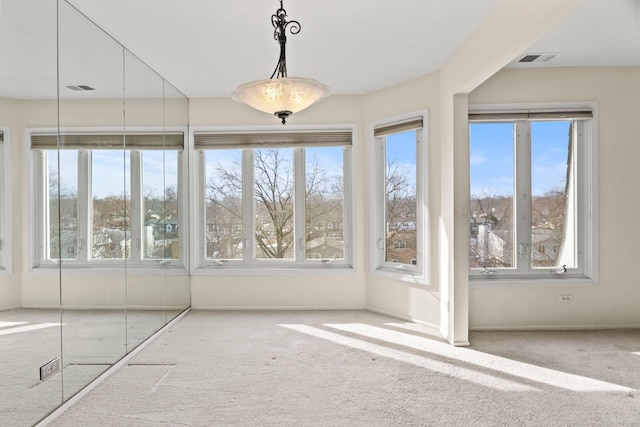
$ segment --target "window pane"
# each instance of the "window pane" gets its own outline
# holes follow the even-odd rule
[[[145,151],[141,152],[142,166],[143,210],[143,251],[142,255],[144,259],[179,258],[178,226],[179,222],[179,216],[177,190],[178,186],[177,177],[177,167],[178,155],[177,151]]]
[[[514,123],[471,123],[470,128],[470,190],[471,194],[470,209],[470,268],[514,268],[514,232],[513,209],[514,187]]]
[[[411,265],[417,264],[417,194],[416,190],[417,174],[417,143],[417,135],[415,130],[386,136],[385,141],[385,223],[386,227],[385,262],[390,262]]]
[[[305,213],[306,243],[306,259],[344,259],[344,202],[343,167],[344,147],[324,147],[322,148],[306,148],[305,153],[306,187]]]
[[[242,150],[212,150],[205,151],[206,207],[206,257],[214,259],[243,259],[243,237],[242,224],[243,220],[242,207]]]
[[[293,259],[294,255],[294,188],[293,149],[258,149],[254,150],[255,162],[254,180],[255,210],[256,256],[259,259],[280,258]]]
[[[49,183],[49,254],[48,259],[77,259],[78,237],[78,150],[47,150],[48,175]]]
[[[112,150],[93,150],[91,154],[92,158],[91,164],[92,168],[91,187],[93,217],[91,257],[96,259],[130,258],[130,202],[129,198],[130,176],[130,156],[128,151]]]
[[[532,194],[531,253],[532,267],[558,267],[564,265],[568,267],[575,267],[576,251],[576,234],[573,230],[574,219],[568,217],[568,213],[575,211],[575,204],[571,203],[575,190],[575,180],[571,179],[571,156],[572,146],[571,129],[571,121],[554,121],[552,122],[531,122],[531,129]]]

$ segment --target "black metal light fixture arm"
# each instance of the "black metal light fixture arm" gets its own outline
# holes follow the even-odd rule
[[[286,11],[283,7],[283,0],[280,0],[280,8],[272,15],[271,20],[274,30],[274,39],[279,43],[280,49],[280,54],[277,66],[270,78],[276,78],[287,77],[286,54],[286,34],[287,28],[294,35],[299,33],[301,29],[301,26],[299,22],[294,20],[290,21],[287,21],[287,15]]]

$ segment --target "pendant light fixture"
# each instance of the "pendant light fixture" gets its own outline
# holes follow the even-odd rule
[[[280,0],[280,7],[271,18],[274,29],[274,38],[280,45],[280,56],[275,70],[269,79],[253,81],[238,86],[231,96],[234,101],[244,103],[258,110],[275,115],[285,124],[289,116],[308,107],[329,95],[330,91],[329,87],[313,79],[297,77],[288,77],[286,62],[286,32],[288,28],[292,35],[300,33],[301,26],[298,21],[287,21],[287,14],[283,6],[284,1]]]

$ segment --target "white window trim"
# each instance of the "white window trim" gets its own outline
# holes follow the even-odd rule
[[[529,103],[507,104],[479,104],[469,105],[469,113],[504,112],[556,111],[560,112],[583,109],[591,109],[593,116],[589,121],[590,125],[582,127],[585,149],[579,151],[580,156],[579,163],[586,166],[578,169],[578,183],[585,189],[577,195],[578,207],[578,238],[585,240],[579,243],[580,260],[583,264],[580,272],[575,274],[549,274],[552,269],[541,269],[537,273],[521,274],[493,274],[491,269],[483,274],[482,269],[470,269],[469,276],[469,284],[475,286],[499,286],[508,285],[531,286],[589,286],[598,284],[599,274],[599,226],[599,191],[598,178],[599,174],[598,165],[598,102],[566,102],[562,103]],[[580,197],[586,193],[587,197]]]
[[[371,272],[376,275],[414,284],[429,285],[428,280],[430,268],[429,263],[429,243],[430,239],[429,220],[429,170],[428,166],[429,152],[429,110],[420,110],[413,112],[372,122],[369,128],[369,139],[371,143],[371,172],[370,176],[371,188],[371,242],[370,246]],[[422,118],[423,125],[421,130],[418,134],[416,161],[417,174],[416,179],[417,213],[417,251],[416,256],[417,266],[403,265],[399,268],[392,263],[384,262],[383,252],[380,244],[387,237],[382,233],[385,228],[383,215],[385,202],[383,192],[385,175],[382,154],[374,133],[376,128],[409,121],[417,118]]]
[[[0,205],[2,210],[0,212],[0,275],[10,275],[13,271],[13,259],[12,255],[13,251],[12,242],[12,212],[10,199],[12,194],[11,189],[11,132],[9,127],[0,126],[0,130],[3,134],[3,141],[0,145],[0,178],[3,182],[0,186]]]
[[[140,260],[138,256],[127,259],[88,259],[88,255],[81,260],[63,260],[66,272],[74,271],[80,273],[87,271],[104,273],[117,272],[126,265],[128,272],[146,274],[151,269],[162,267],[164,272],[175,270],[184,272],[189,264],[189,249],[185,244],[188,234],[188,182],[189,178],[187,174],[189,158],[187,148],[188,127],[127,127],[125,132],[183,132],[185,139],[184,148],[178,155],[178,205],[180,221],[179,233],[180,251],[180,259],[158,259]],[[33,272],[58,270],[60,263],[44,258],[43,237],[47,224],[41,214],[46,208],[43,196],[45,177],[43,166],[45,166],[41,150],[31,150],[31,135],[35,133],[84,133],[88,134],[113,133],[123,133],[123,127],[98,127],[92,128],[81,127],[77,128],[26,128],[25,133],[25,149],[29,164],[29,222],[32,226],[29,232],[29,271]],[[79,153],[79,163],[78,202],[79,216],[88,215],[90,200],[85,200],[88,190],[91,164],[81,162],[80,158],[87,151]],[[79,252],[88,253],[90,238],[89,224],[79,220],[78,236],[85,240]],[[139,169],[142,164],[134,165],[132,156],[130,170]],[[135,182],[131,182],[132,190],[129,197],[133,198]]]
[[[228,132],[255,133],[282,132],[282,126],[275,125],[267,126],[193,126],[189,128],[189,139],[190,165],[193,172],[190,176],[192,192],[195,199],[189,220],[192,225],[190,234],[191,248],[190,274],[197,275],[220,274],[298,274],[307,270],[318,272],[355,271],[357,257],[355,252],[356,232],[355,222],[356,206],[356,198],[353,190],[356,179],[354,153],[357,148],[357,126],[353,124],[337,124],[333,125],[287,125],[287,131],[294,132],[335,131],[348,130],[352,136],[352,143],[348,153],[344,157],[343,173],[344,193],[344,258],[336,262],[332,259],[317,260],[307,259],[304,249],[299,249],[296,243],[296,260],[278,260],[266,259],[254,260],[254,248],[250,245],[244,245],[243,260],[212,260],[206,258],[206,239],[202,231],[206,226],[206,206],[204,201],[206,196],[205,169],[205,160],[203,151],[194,149],[194,134],[199,132],[224,133]],[[253,191],[243,191],[243,216],[253,209]],[[243,168],[243,188],[253,188],[253,168]],[[252,241],[255,224],[250,227],[243,227],[243,238],[247,241]],[[245,151],[242,158],[243,164],[253,162],[253,154]],[[294,197],[295,203],[304,203],[304,199],[296,193]],[[298,227],[298,221],[304,223],[304,217],[300,220],[296,217],[294,226]],[[299,156],[294,148],[292,156]],[[302,173],[294,169],[294,174]]]

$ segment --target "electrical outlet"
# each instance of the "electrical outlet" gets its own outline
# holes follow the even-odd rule
[[[571,303],[573,302],[573,298],[572,294],[560,294],[559,297],[559,302],[562,303]]]
[[[39,368],[40,374],[40,380],[43,381],[47,379],[59,371],[60,367],[60,360],[56,357]]]

